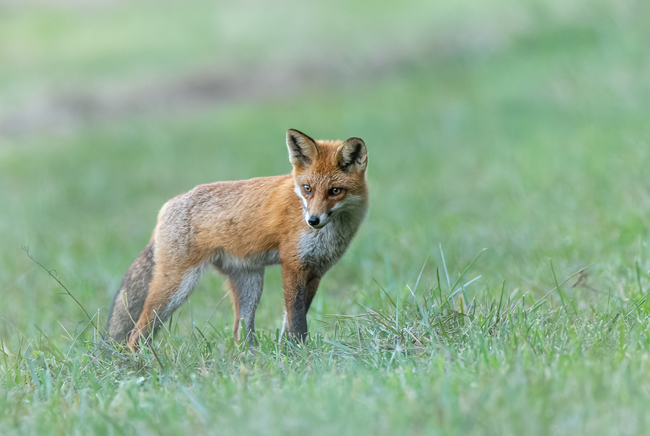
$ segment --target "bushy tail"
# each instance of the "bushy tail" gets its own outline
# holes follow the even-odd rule
[[[154,259],[154,243],[150,242],[143,250],[127,271],[121,283],[119,291],[116,294],[110,309],[107,325],[107,332],[109,338],[118,342],[126,342],[131,332],[138,320],[142,312],[144,304],[149,291],[149,285],[152,279],[155,264]]]

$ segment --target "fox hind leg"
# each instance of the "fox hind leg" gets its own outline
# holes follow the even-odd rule
[[[242,320],[246,325],[246,338],[251,346],[258,345],[255,336],[255,313],[260,300],[263,288],[264,272],[264,268],[240,269],[228,272],[228,286],[230,290],[233,307],[235,313],[234,326],[234,334],[236,342],[240,342],[240,331]]]
[[[159,324],[164,321],[181,305],[185,302],[196,286],[205,269],[205,263],[183,268],[166,267],[161,265],[155,269],[153,278],[149,287],[149,292],[145,301],[143,310],[130,336],[128,345],[133,350],[137,349],[140,337],[147,339]]]

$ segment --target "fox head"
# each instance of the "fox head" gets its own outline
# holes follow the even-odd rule
[[[294,129],[288,129],[287,134],[287,143],[290,161],[293,167],[294,190],[302,202],[304,219],[309,226],[315,229],[320,229],[327,225],[330,220],[338,214],[359,212],[364,213],[367,205],[367,188],[365,174],[367,166],[367,150],[363,140],[354,137],[344,141],[318,141]]]

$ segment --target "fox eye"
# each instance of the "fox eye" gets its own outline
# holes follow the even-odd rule
[[[303,190],[304,188],[305,192],[310,193],[312,192],[312,189],[310,185],[303,185]]]
[[[329,195],[332,196],[339,196],[337,195],[341,194],[342,190],[341,188],[335,187],[336,188],[331,188],[329,191]]]

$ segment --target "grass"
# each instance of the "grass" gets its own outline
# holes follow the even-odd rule
[[[0,6],[0,127],[3,115],[73,91],[82,95],[138,88],[150,78],[182,78],[207,68],[289,68],[303,64],[314,77],[326,61],[351,68],[342,73],[335,69],[282,95],[236,98],[179,112],[148,111],[76,121],[61,135],[36,122],[26,134],[0,136],[0,434],[490,434],[645,434],[650,394],[648,294],[650,283],[648,167],[650,163],[650,58],[647,49],[650,9],[642,2],[512,2],[493,0],[484,4],[410,2],[390,8],[350,2],[295,7],[286,2],[257,16],[241,5],[198,4],[190,9],[175,1],[161,9],[150,3],[108,2],[100,6]],[[256,321],[261,343],[255,354],[236,347],[232,340],[232,314],[219,276],[209,274],[150,348],[134,355],[99,346],[98,332],[60,285],[24,253],[23,246],[76,296],[99,327],[125,270],[149,238],[158,208],[169,198],[200,183],[285,173],[289,168],[282,136],[290,126],[320,138],[363,137],[369,148],[370,213],[345,257],[324,278],[309,317],[311,340],[306,347],[281,349],[276,340],[283,312],[279,269],[268,268],[265,290]],[[304,40],[304,22],[276,29],[289,10],[313,24]]]

